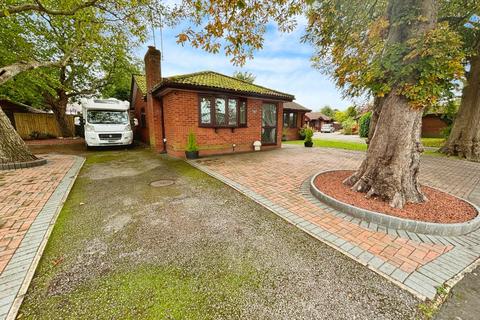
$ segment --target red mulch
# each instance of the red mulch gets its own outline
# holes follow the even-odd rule
[[[336,171],[325,173],[318,176],[314,182],[316,187],[326,194],[336,199],[354,206],[369,210],[407,219],[418,220],[427,222],[446,223],[457,223],[469,221],[474,218],[477,214],[476,210],[468,203],[458,198],[435,189],[425,186],[421,186],[422,192],[429,198],[427,202],[419,204],[406,204],[403,209],[391,208],[388,203],[378,198],[374,198],[366,199],[364,193],[355,192],[341,182],[354,172],[352,171]]]

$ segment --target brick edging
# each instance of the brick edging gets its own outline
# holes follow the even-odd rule
[[[10,163],[0,164],[0,170],[13,170],[18,169],[29,168],[43,165],[47,163],[46,159],[41,158],[36,160],[23,162],[14,162]]]
[[[473,219],[469,221],[461,223],[454,223],[450,224],[426,222],[401,218],[353,206],[349,204],[345,203],[327,195],[319,190],[314,183],[315,179],[320,175],[329,172],[339,171],[337,170],[326,170],[315,174],[310,180],[310,190],[313,195],[322,202],[344,213],[367,222],[371,222],[388,228],[413,232],[417,233],[447,236],[452,236],[463,235],[472,232],[480,227],[480,209],[474,204],[466,200],[450,194],[448,194],[468,203],[477,211],[477,216]]]

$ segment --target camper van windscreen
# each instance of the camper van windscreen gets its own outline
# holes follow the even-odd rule
[[[87,122],[91,124],[128,124],[128,115],[127,111],[120,111],[100,110],[89,110],[87,113]]]

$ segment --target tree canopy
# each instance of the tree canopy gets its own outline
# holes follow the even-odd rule
[[[255,81],[256,77],[255,75],[249,72],[245,72],[238,71],[234,72],[233,77],[247,82],[252,83]]]

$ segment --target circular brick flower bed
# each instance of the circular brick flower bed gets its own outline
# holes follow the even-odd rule
[[[47,159],[38,159],[36,160],[24,162],[17,162],[0,164],[0,170],[10,170],[28,168],[39,166],[43,165],[47,163]]]
[[[393,208],[380,199],[373,197],[369,199],[365,198],[365,194],[352,191],[349,187],[343,184],[343,180],[354,172],[341,170],[322,172],[313,177],[311,181],[311,191],[318,199],[342,212],[363,220],[392,228],[415,232],[445,235],[456,235],[468,233],[480,227],[479,209],[472,203],[431,187],[422,186],[422,190],[430,201],[420,204],[408,204],[402,209]]]

